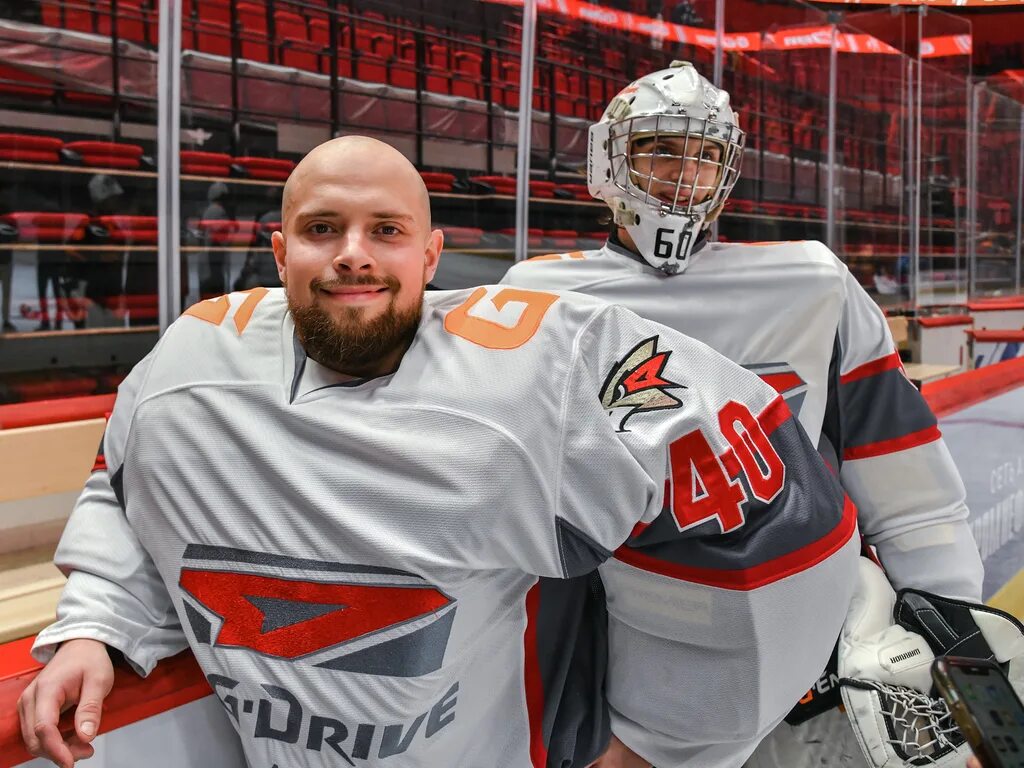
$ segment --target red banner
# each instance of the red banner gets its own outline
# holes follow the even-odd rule
[[[585,22],[627,32],[646,35],[652,38],[711,49],[716,47],[715,30],[677,24],[576,0],[537,0],[538,11],[558,13]],[[771,34],[757,31],[744,33],[726,33],[721,40],[725,51],[753,52],[763,50],[830,48],[832,27],[826,25],[782,30]],[[971,35],[956,35],[922,39],[921,56],[927,58],[956,55],[969,55],[971,51]],[[900,54],[897,49],[867,34],[838,33],[837,50],[841,52],[871,54]],[[521,7],[524,0],[487,0],[493,2]],[[983,4],[974,0],[957,0],[958,4]],[[889,4],[889,0],[863,0],[867,2],[884,2]],[[1013,0],[1023,6],[1024,0]]]

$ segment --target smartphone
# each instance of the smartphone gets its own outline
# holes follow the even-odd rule
[[[951,712],[961,731],[984,768],[1024,768],[1024,706],[1001,669],[996,663],[987,660],[952,657],[940,657],[933,662],[931,673],[938,690],[948,703]]]

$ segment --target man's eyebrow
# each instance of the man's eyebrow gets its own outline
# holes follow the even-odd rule
[[[336,218],[340,215],[332,210],[325,209],[321,210],[307,212],[303,211],[298,213],[295,217],[300,219],[317,218]]]
[[[398,212],[386,211],[382,211],[378,212],[374,212],[371,217],[382,220],[389,219],[393,219],[414,221],[414,217],[410,214]]]

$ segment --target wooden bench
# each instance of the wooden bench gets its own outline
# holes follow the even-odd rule
[[[53,620],[55,606],[65,579],[52,562],[54,549],[74,504],[93,466],[105,425],[104,408],[110,410],[111,396],[100,403],[93,398],[82,398],[90,407],[77,413],[78,420],[0,428],[0,590],[0,643],[34,634]],[[54,409],[47,409],[43,402],[23,406],[0,406],[0,425],[25,423],[24,412],[30,408],[39,411],[41,421]]]
[[[963,371],[960,365],[938,364],[908,363],[903,366],[908,378],[919,388],[924,384],[943,379]]]

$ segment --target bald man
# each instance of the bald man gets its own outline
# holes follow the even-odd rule
[[[702,638],[716,663],[742,678],[753,659],[730,652],[771,633],[752,611],[764,585],[789,597],[786,622],[814,618],[790,653],[807,659],[806,674],[782,685],[787,704],[817,678],[845,613],[841,584],[852,583],[856,544],[841,492],[771,388],[702,345],[615,307],[581,296],[495,287],[423,294],[438,262],[444,236],[430,227],[428,197],[418,173],[397,151],[372,139],[349,136],[317,147],[299,164],[286,184],[281,230],[272,239],[283,290],[258,288],[199,303],[187,310],[122,384],[102,442],[103,457],[78,500],[54,560],[68,576],[55,622],[38,635],[32,653],[47,665],[18,702],[27,749],[66,767],[91,753],[113,677],[107,650],[115,649],[144,676],[161,660],[189,646],[223,706],[248,766],[583,767],[609,743],[609,725],[602,698],[604,640],[583,610],[581,584],[638,526],[649,526],[665,555],[689,547],[683,526],[660,529],[667,455],[690,473],[689,451],[726,457],[734,477],[723,490],[706,477],[708,493],[694,505],[675,492],[678,519],[708,507],[720,490],[734,504],[730,519],[752,512],[759,518],[740,550],[778,553],[786,567],[756,566],[758,583],[745,585],[718,637],[711,635],[695,585],[638,571],[609,594],[645,621],[663,622],[674,613],[673,598],[701,613]],[[705,535],[697,553],[706,568],[734,568],[743,557]],[[640,729],[663,727],[663,700],[683,696],[667,679],[648,711],[631,713]],[[709,709],[743,717],[749,702],[743,691],[732,702],[708,702]],[[57,723],[60,710],[75,707],[74,730],[63,736]],[[680,750],[719,746],[722,724],[708,730],[709,744],[680,744]],[[797,543],[797,552],[780,552],[778,525]],[[826,579],[839,586],[823,600],[816,586]],[[643,663],[664,668],[653,645]]]

